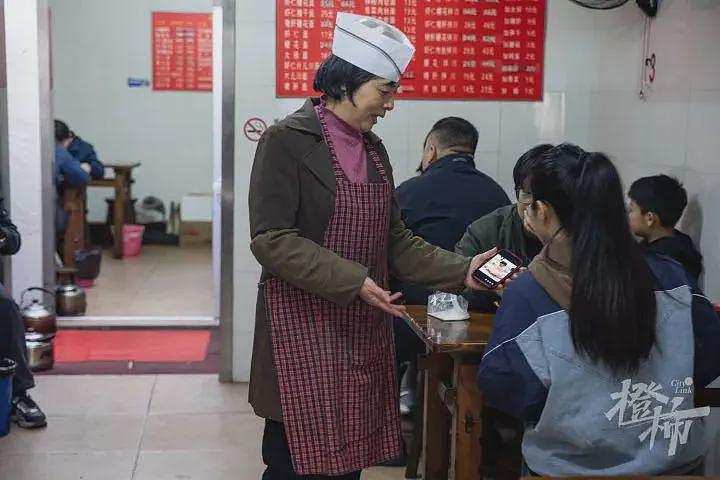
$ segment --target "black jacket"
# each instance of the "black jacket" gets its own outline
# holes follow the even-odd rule
[[[452,154],[444,157],[431,164],[427,170],[420,175],[404,182],[396,188],[396,197],[402,218],[408,228],[415,234],[429,243],[451,251],[470,223],[502,206],[510,204],[509,198],[500,185],[487,175],[477,170],[472,156],[465,154]],[[394,282],[394,286],[402,291],[408,304],[425,304],[429,292],[406,283],[402,284]]]
[[[703,269],[703,257],[696,248],[691,238],[687,235],[675,229],[675,236],[663,237],[650,243],[644,242],[641,244],[645,249],[648,252],[664,255],[673,259],[678,262],[683,266],[690,276],[690,280],[694,281],[696,286]]]
[[[2,198],[0,198],[0,255],[13,255],[19,251],[21,244],[21,238],[16,226],[11,221],[7,211],[4,207]]]

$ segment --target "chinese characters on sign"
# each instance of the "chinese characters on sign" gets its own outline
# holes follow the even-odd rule
[[[153,90],[161,90],[212,91],[212,14],[204,14],[160,12],[154,12],[152,16],[153,54]]]
[[[417,49],[402,82],[400,97],[414,99],[542,100],[546,0],[277,0],[277,95],[281,97],[302,97],[315,95],[312,87],[314,74],[321,61],[330,54],[336,14],[341,11],[371,16],[390,23],[404,32]]]
[[[684,394],[689,394],[692,399],[692,391],[693,379],[689,377],[681,381],[673,380],[672,385],[675,394],[682,394],[671,398],[661,393],[662,387],[654,382],[633,384],[630,379],[622,380],[622,391],[611,394],[611,399],[617,401],[614,407],[604,414],[610,422],[617,414],[619,427],[646,424],[650,425],[638,437],[642,443],[649,439],[649,448],[653,449],[657,434],[662,432],[664,438],[670,440],[669,445],[668,456],[674,456],[677,450],[678,443],[683,446],[687,443],[690,430],[694,419],[708,416],[710,412],[710,407],[697,408],[682,410],[677,410],[685,398]],[[663,407],[669,408],[664,414]]]

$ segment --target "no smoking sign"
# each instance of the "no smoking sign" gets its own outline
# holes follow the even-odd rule
[[[259,118],[254,117],[246,121],[243,128],[244,134],[248,140],[254,142],[258,142],[264,132],[267,128],[267,125],[265,121]]]

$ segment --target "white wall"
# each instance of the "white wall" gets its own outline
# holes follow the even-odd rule
[[[156,92],[149,88],[128,88],[127,77],[144,78],[152,81],[151,11],[212,12],[212,0],[50,0],[53,23],[54,111],[56,117],[65,120],[77,134],[93,144],[101,160],[108,162],[142,162],[135,174],[134,196],[140,200],[147,195],[156,195],[168,205],[171,200],[178,202],[186,192],[212,192],[212,96],[210,92]],[[89,220],[104,220],[106,212],[105,197],[112,197],[111,190],[91,188],[89,194]]]
[[[10,206],[13,221],[22,235],[22,249],[11,258],[12,289],[14,298],[20,301],[21,291],[28,287],[53,285],[54,281],[54,230],[53,221],[54,215],[52,162],[53,148],[50,100],[49,57],[47,49],[49,42],[48,7],[47,0],[24,1],[18,0],[7,0],[5,4],[6,61],[7,73],[7,109],[8,123],[7,138],[9,165],[8,172]]]
[[[388,147],[398,183],[412,175],[419,160],[423,138],[434,121],[446,115],[461,115],[474,122],[480,133],[478,167],[497,179],[511,194],[512,186],[511,172],[518,155],[536,143],[568,141],[611,154],[627,183],[642,175],[667,172],[677,175],[685,184],[693,201],[684,226],[703,250],[707,270],[705,285],[709,295],[720,301],[720,217],[714,209],[720,204],[720,53],[720,0],[665,0],[653,27],[652,45],[657,56],[657,79],[646,103],[637,96],[641,66],[644,17],[633,1],[613,11],[591,11],[564,0],[548,0],[544,102],[532,103],[399,101],[395,110],[375,128]],[[269,121],[288,114],[302,103],[302,99],[275,99],[275,2],[237,1],[237,51],[237,132],[248,117],[259,116]],[[235,379],[247,379],[253,322],[253,305],[259,269],[249,250],[247,199],[248,180],[255,147],[240,132],[237,136],[236,259]]]

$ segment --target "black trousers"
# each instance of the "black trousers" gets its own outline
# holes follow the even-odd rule
[[[7,290],[1,283],[0,286],[0,357],[6,358],[10,358],[16,362],[17,366],[13,382],[13,395],[18,395],[35,386],[34,377],[27,364],[25,341],[24,334],[25,330],[23,321],[17,306]]]
[[[283,423],[270,420],[266,420],[262,446],[262,456],[266,467],[261,480],[359,480],[361,472],[359,471],[350,474],[339,476],[333,476],[315,475],[301,476],[296,474],[293,467],[287,439]]]
[[[393,325],[395,341],[396,359],[398,365],[407,362],[417,363],[417,357],[425,352],[425,345],[407,324],[405,320],[400,318],[393,318]]]

